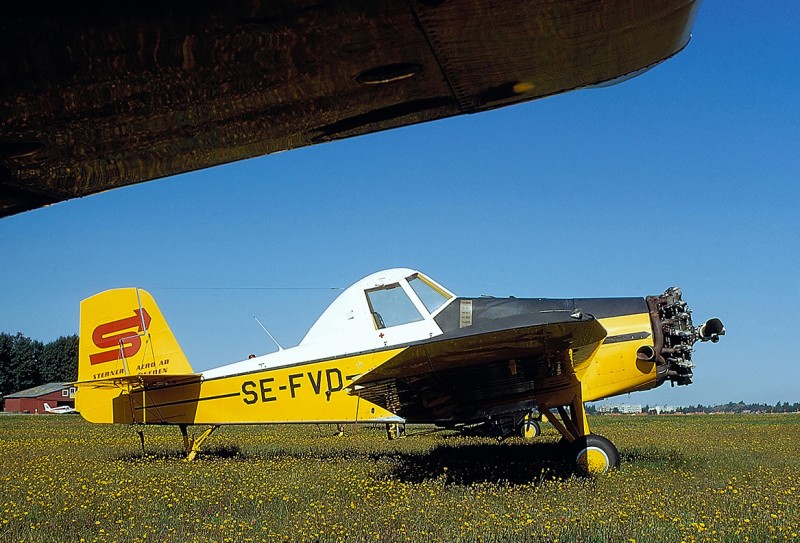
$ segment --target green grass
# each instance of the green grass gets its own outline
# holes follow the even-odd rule
[[[423,433],[389,443],[382,428],[348,428],[346,437],[334,438],[332,426],[225,426],[212,436],[195,463],[183,463],[179,431],[169,427],[146,427],[146,454],[142,453],[136,433],[131,427],[89,425],[76,416],[8,416],[0,417],[0,541],[220,541],[625,541],[800,541],[800,415],[728,415],[590,418],[591,429],[615,441],[624,459],[621,470],[597,479],[572,478],[558,458],[557,435],[549,426],[536,444],[459,436],[451,432]]]

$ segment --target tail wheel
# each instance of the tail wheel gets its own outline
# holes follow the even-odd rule
[[[618,468],[620,464],[620,458],[618,450],[611,441],[604,437],[596,434],[588,434],[590,435],[580,437],[573,442],[571,446],[578,471],[587,475],[600,475],[607,472],[611,469]]]
[[[541,434],[541,428],[539,422],[535,420],[529,414],[524,417],[522,422],[519,426],[518,432],[521,437],[527,440],[531,440],[537,437]]]

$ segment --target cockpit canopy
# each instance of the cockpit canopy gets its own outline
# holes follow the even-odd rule
[[[418,307],[403,287],[399,281],[365,291],[370,310],[375,322],[376,327],[380,329],[423,320],[424,318]],[[419,300],[423,305],[428,314],[434,313],[446,303],[453,296],[417,272],[410,276],[406,277],[405,281]]]
[[[316,344],[322,342],[347,345],[347,352],[397,345],[441,334],[441,330],[433,319],[442,310],[455,298],[454,294],[418,271],[406,268],[396,268],[375,273],[357,282],[342,293],[324,312],[301,341],[300,345]]]

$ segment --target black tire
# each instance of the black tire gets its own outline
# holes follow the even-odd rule
[[[592,476],[601,475],[613,469],[619,468],[620,462],[620,456],[618,450],[611,441],[604,437],[596,434],[590,434],[575,440],[571,445],[572,458],[579,473]]]
[[[521,438],[528,440],[532,440],[541,435],[541,428],[539,422],[526,416],[521,423],[518,428],[518,433]]]

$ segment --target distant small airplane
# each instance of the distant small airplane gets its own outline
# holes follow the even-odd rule
[[[583,402],[656,387],[666,381],[683,386],[692,382],[692,346],[697,340],[717,342],[726,329],[718,318],[696,327],[679,289],[671,288],[661,295],[642,298],[549,299],[459,297],[417,270],[398,268],[374,273],[350,286],[323,313],[297,346],[195,374],[150,293],[138,288],[108,290],[81,301],[79,375],[75,405],[85,419],[94,423],[168,424],[180,427],[189,459],[194,458],[205,439],[220,425],[275,423],[385,423],[390,432],[399,424],[430,423],[445,427],[481,425],[501,437],[517,433],[529,437],[539,434],[538,420],[547,420],[559,431],[577,468],[596,475],[619,465],[619,452],[608,439],[590,432]],[[210,425],[197,439],[189,440],[188,425]]]
[[[77,413],[78,411],[74,408],[67,406],[63,406],[51,407],[48,403],[44,403],[44,408],[47,413],[60,414],[68,414]]]

